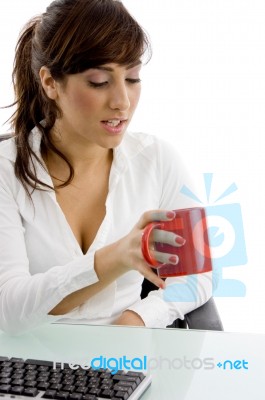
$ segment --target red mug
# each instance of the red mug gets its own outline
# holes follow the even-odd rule
[[[212,264],[207,227],[207,223],[205,209],[201,207],[195,207],[184,209],[174,210],[175,216],[173,220],[167,221],[154,222],[150,223],[145,227],[142,238],[142,252],[145,259],[148,264],[158,269],[158,276],[162,278],[187,275],[202,273],[212,271]],[[149,247],[149,241],[153,228],[173,232],[186,240],[185,244],[180,247],[177,247],[167,244],[155,242],[155,250],[157,251],[179,256],[179,260],[178,264],[160,263],[152,257]]]

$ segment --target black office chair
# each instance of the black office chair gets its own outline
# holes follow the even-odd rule
[[[222,331],[223,327],[213,298],[210,298],[205,304],[194,310],[185,315],[184,321],[179,319],[175,320],[173,324],[168,327],[176,328],[187,328],[192,329],[213,330]],[[158,288],[145,278],[143,283],[142,288],[141,298],[145,298],[151,290],[157,289]],[[8,133],[6,134],[0,135],[0,142],[9,138],[12,137],[12,133]]]
[[[223,326],[215,303],[213,297],[212,297],[203,305],[192,311],[188,313],[184,316],[184,320],[178,319],[174,321],[172,325],[168,326],[170,328],[186,328],[190,329],[211,330],[223,331]],[[157,287],[148,280],[144,279],[141,296],[142,299],[146,297],[150,291],[158,289]]]

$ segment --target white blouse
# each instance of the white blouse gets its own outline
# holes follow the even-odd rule
[[[161,289],[151,292],[146,299],[141,300],[140,295],[143,276],[135,270],[126,273],[100,292],[78,307],[63,316],[51,316],[47,314],[62,300],[71,293],[99,281],[94,269],[94,255],[95,251],[125,236],[133,227],[144,211],[161,208],[168,210],[192,206],[190,199],[179,192],[183,184],[190,187],[191,183],[178,155],[170,145],[150,135],[127,132],[122,142],[114,151],[114,157],[109,179],[109,190],[106,202],[106,214],[92,245],[84,255],[57,201],[53,190],[35,190],[32,195],[33,204],[29,199],[22,185],[14,173],[14,163],[16,156],[14,138],[0,142],[0,329],[13,334],[21,333],[45,322],[55,322],[102,324],[110,324],[126,309],[133,310],[141,316],[147,327],[164,327],[170,324],[177,318],[183,318],[184,314],[206,302],[212,295],[211,273],[199,274],[195,280],[187,280],[183,277],[166,279],[166,283],[176,290],[184,285],[187,298],[172,301],[172,296],[167,298]],[[40,148],[41,134],[35,127],[30,135],[30,145],[41,160]],[[53,186],[51,178],[45,167],[34,161],[35,166],[39,179]]]

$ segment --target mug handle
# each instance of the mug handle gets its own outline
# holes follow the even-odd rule
[[[149,249],[149,242],[150,236],[153,230],[153,229],[158,227],[161,228],[163,227],[163,223],[154,222],[150,222],[152,223],[147,224],[143,231],[141,244],[141,248],[143,256],[146,262],[154,267],[160,267],[164,265],[163,263],[160,263],[152,257],[152,256]]]

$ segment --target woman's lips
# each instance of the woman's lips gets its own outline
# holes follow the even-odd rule
[[[101,121],[101,123],[104,128],[109,134],[114,135],[118,135],[122,133],[126,124],[127,120],[120,120],[114,119],[116,120]]]

